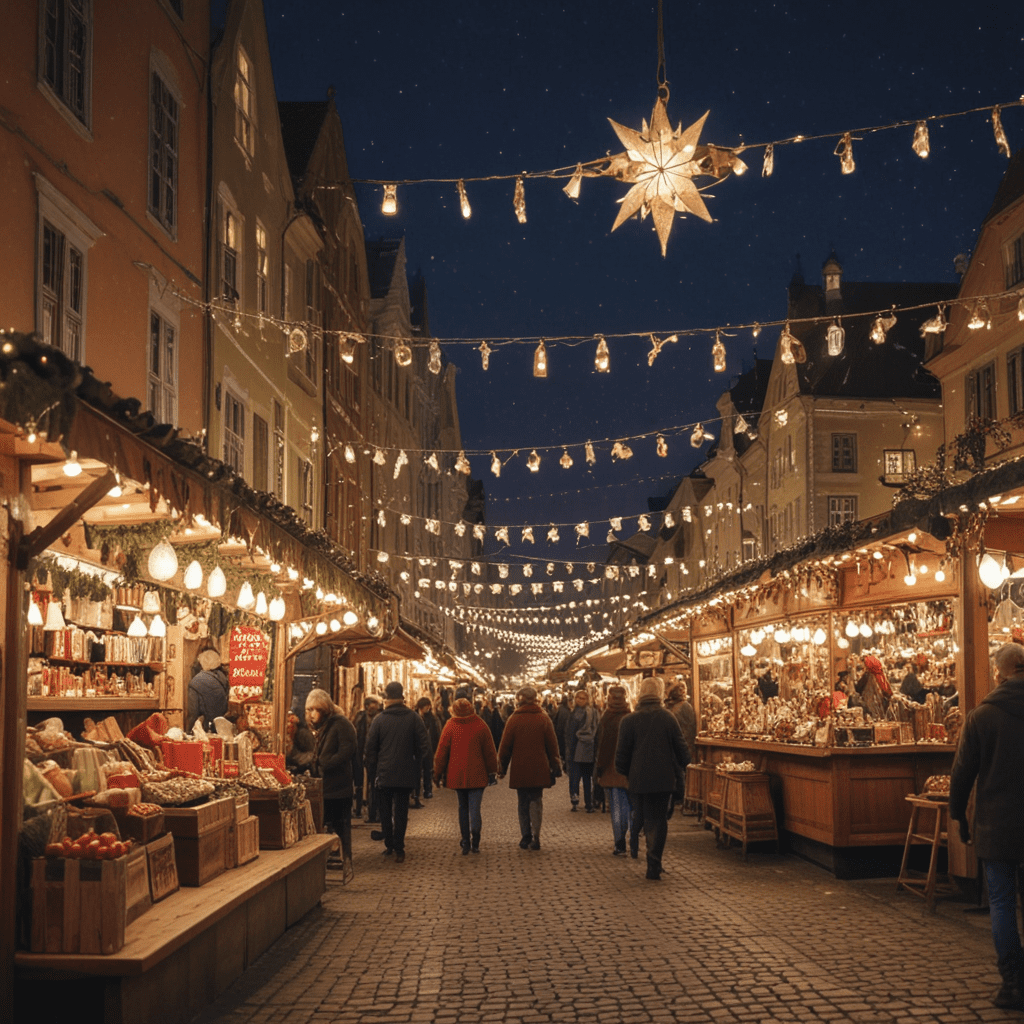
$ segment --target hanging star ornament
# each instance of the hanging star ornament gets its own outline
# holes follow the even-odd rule
[[[638,212],[644,217],[652,215],[664,258],[675,213],[691,213],[711,223],[712,219],[692,179],[704,172],[695,158],[699,138],[709,111],[683,132],[681,125],[673,130],[667,114],[668,90],[663,87],[653,109],[650,126],[644,120],[640,132],[609,119],[613,129],[626,149],[626,154],[612,159],[608,172],[634,185],[620,201],[621,206],[612,231]]]

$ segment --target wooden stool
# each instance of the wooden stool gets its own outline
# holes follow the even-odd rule
[[[897,883],[897,893],[901,887],[924,898],[929,912],[934,914],[937,897],[956,894],[957,889],[947,869],[944,882],[938,880],[938,862],[939,850],[947,847],[947,828],[948,804],[944,801],[938,801],[914,795],[908,795],[905,799],[911,804],[912,809],[900,871]],[[924,878],[917,877],[907,868],[911,847],[928,844],[931,848],[928,870]],[[926,816],[930,813],[934,816],[929,822]]]

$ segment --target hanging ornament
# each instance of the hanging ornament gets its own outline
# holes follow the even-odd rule
[[[589,522],[583,522],[576,525],[575,530],[577,537],[577,543],[582,538],[589,537]]]
[[[397,184],[385,184],[383,187],[383,196],[381,208],[381,213],[386,216],[394,216],[397,212],[397,198],[396,194]]]
[[[396,457],[394,469],[393,478],[397,480],[402,467],[408,463],[408,458],[404,450],[400,450],[398,456]]]
[[[522,529],[521,538],[522,543],[535,543],[533,534],[532,527],[528,526]]]
[[[560,465],[565,469],[569,469],[573,464],[573,460],[565,447],[563,450],[563,454],[559,460]]]
[[[606,543],[610,544],[615,543],[618,539],[613,530],[608,530],[606,537]]]
[[[178,570],[178,561],[174,549],[164,537],[150,552],[147,565],[149,574],[153,579],[161,582],[171,579]]]
[[[466,531],[466,525],[463,521],[459,521],[459,522],[455,524],[454,529],[455,534],[460,538],[464,536]]]
[[[430,455],[424,458],[424,463],[434,470],[434,471],[439,473],[440,471],[439,465],[436,453],[432,452]]]
[[[852,142],[851,133],[847,132],[842,137],[835,150],[835,155],[840,157],[841,165],[841,170],[844,175],[853,173],[855,169],[855,164],[852,151]]]
[[[385,513],[383,509],[378,511],[377,520],[378,525],[382,528],[386,527],[386,517]]]
[[[588,562],[587,565],[587,572],[591,574],[595,572],[596,568],[596,564],[593,562]]]
[[[441,358],[441,351],[438,342],[432,339],[429,346],[428,370],[432,373],[438,376],[441,372],[442,367]]]
[[[1012,155],[1006,134],[1001,121],[1001,106],[997,105],[993,108],[991,116],[995,140],[998,148],[1001,153],[1008,158]]]
[[[896,324],[896,318],[893,313],[885,317],[879,315],[873,322],[870,332],[870,339],[876,344],[883,344],[886,340],[887,332]]]
[[[531,593],[535,595],[540,595],[543,591],[543,584],[539,583],[532,583],[531,586]]]
[[[734,424],[734,434],[744,433],[749,429],[749,425],[741,413],[737,418]]]
[[[660,340],[653,334],[649,335],[652,347],[647,356],[649,366],[651,366],[665,345],[670,343],[674,343],[678,341],[678,335],[674,334]]]
[[[553,591],[556,593],[562,593],[564,590],[564,581],[554,581],[552,584]]]
[[[427,518],[424,527],[426,531],[438,536],[440,535],[440,522],[436,519]]]
[[[918,331],[923,339],[929,333],[940,334],[944,332],[948,326],[945,318],[944,309],[941,305],[935,316],[924,322]]]
[[[638,517],[638,529],[643,532],[647,532],[651,530],[651,525],[648,515],[643,514]]]
[[[406,367],[410,365],[413,358],[412,348],[402,340],[396,346],[394,350],[395,358],[396,362],[399,366]]]
[[[674,515],[670,512],[666,511],[664,515],[663,526],[666,529],[673,529],[676,525],[676,521]]]
[[[585,461],[591,465],[596,464],[596,455],[592,443],[588,440],[585,446]]]
[[[659,434],[656,441],[656,451],[658,456],[662,457],[666,457],[668,453],[667,445],[663,435]]]
[[[504,526],[497,528],[495,535],[496,540],[506,545],[510,544],[508,532],[508,528]]]
[[[610,121],[613,129],[626,149],[625,159],[616,165],[616,175],[620,180],[636,183],[622,199],[620,209],[612,228],[614,230],[639,211],[643,217],[652,215],[664,258],[675,213],[691,213],[711,223],[712,219],[692,179],[702,171],[693,159],[707,113],[683,132],[679,127],[674,132],[667,116],[668,89],[663,84],[652,112],[650,127],[644,120],[640,132]]]
[[[547,533],[547,540],[551,543],[558,543],[560,538],[558,527],[552,524]]]
[[[1024,321],[1024,292],[1022,292],[1018,303],[1017,309],[1018,321]]]
[[[492,583],[490,586],[491,593],[496,595],[501,593],[503,589],[502,585],[499,583]]]
[[[481,353],[482,369],[486,372],[489,368],[489,360],[492,350],[485,339],[481,343],[477,350]]]
[[[305,350],[308,343],[308,339],[305,331],[299,327],[294,327],[288,334],[289,354],[295,354]]]
[[[788,411],[785,409],[778,409],[775,413],[775,419],[778,426],[783,427],[788,423]]]
[[[196,560],[192,560],[188,566],[183,576],[183,585],[186,590],[196,590],[201,586],[203,578],[202,565]]]
[[[411,515],[403,513],[400,517],[400,523],[405,526],[411,525]]]
[[[465,475],[469,475],[471,472],[471,466],[463,450],[460,450],[456,460],[454,468],[458,472]]]
[[[457,181],[457,189],[461,211],[463,218],[468,220],[472,214],[471,207],[467,197],[464,182],[462,179]]]
[[[570,562],[566,562],[564,567],[567,575],[571,575],[574,570],[574,564]]]
[[[491,452],[492,458],[490,469],[493,475],[500,478],[501,470],[501,462],[494,451]]]
[[[226,591],[226,576],[218,564],[211,572],[207,581],[207,592],[209,597],[216,598],[223,596]]]
[[[925,121],[918,121],[915,126],[912,148],[915,153],[923,159],[928,157],[930,153],[930,144],[928,128]]]
[[[354,336],[346,334],[341,338],[339,347],[340,357],[346,364],[353,364],[355,357],[355,351],[356,339]]]
[[[794,346],[799,343],[790,331],[789,321],[787,321],[779,341],[779,352],[780,360],[783,364],[792,365],[797,362],[796,354],[794,350]]]
[[[382,449],[377,448],[374,453],[372,462],[377,465],[382,466],[386,464],[386,458]]]
[[[522,585],[518,583],[514,583],[509,585],[509,593],[514,596],[515,596],[522,592]]]
[[[574,201],[578,201],[580,195],[581,181],[583,176],[583,172],[581,163],[577,163],[576,167],[567,185],[563,188],[563,192]]]
[[[502,579],[507,579],[509,572],[509,566],[506,564],[499,564],[498,567],[499,577]]]
[[[829,356],[837,356],[841,354],[844,346],[845,332],[837,319],[827,328],[826,335]]]
[[[532,472],[538,472],[539,470],[541,459],[536,450],[533,450],[527,460],[527,467]]]
[[[584,581],[581,579],[575,579],[571,582],[573,582],[574,589],[578,592],[582,592],[584,585]]]
[[[606,341],[604,337],[599,335],[599,340],[595,356],[594,364],[596,372],[610,372],[610,355]]]
[[[612,517],[609,521],[611,529],[614,531],[621,531],[622,527],[622,517]]]
[[[974,305],[971,317],[968,322],[968,328],[972,330],[984,329],[991,329],[992,323],[986,300],[977,300]]]
[[[633,452],[631,448],[623,442],[617,441],[613,446],[611,452],[612,457],[624,460],[631,458],[633,456]]]
[[[691,434],[690,441],[692,447],[697,448],[701,447],[706,437],[702,424],[698,423]]]
[[[532,577],[533,573],[533,566],[528,563],[524,564],[522,568],[523,576],[528,578]]]
[[[480,562],[472,562],[470,567],[471,571],[474,575],[481,575],[482,570]]]
[[[353,465],[356,461],[356,455],[353,446],[347,443],[344,447],[344,457],[346,462]]]
[[[762,169],[762,177],[767,178],[773,174],[774,166],[774,144],[770,144],[766,146]]]
[[[690,506],[686,506],[682,508],[682,517],[683,521],[689,523],[693,521],[693,511]]]
[[[479,541],[484,542],[486,530],[484,524],[475,524],[473,528],[473,538]]]
[[[534,377],[542,378],[546,378],[548,374],[547,361],[547,355],[545,343],[541,338],[535,351],[533,371]]]
[[[513,203],[515,212],[519,223],[523,224],[527,222],[524,184],[523,177],[521,176],[516,179]]]
[[[720,338],[720,332],[716,331],[715,342],[712,349],[713,363],[713,368],[715,372],[725,372],[726,368],[726,352],[725,347]]]

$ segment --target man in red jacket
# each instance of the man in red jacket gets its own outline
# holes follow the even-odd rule
[[[518,814],[521,834],[520,849],[540,850],[540,838],[543,790],[554,785],[556,778],[562,774],[557,738],[550,718],[537,703],[537,690],[528,686],[520,689],[516,695],[517,706],[505,725],[498,754],[500,770],[498,777],[502,779],[509,770],[509,787],[518,790]]]

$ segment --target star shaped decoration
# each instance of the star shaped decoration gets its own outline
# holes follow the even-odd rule
[[[653,107],[650,125],[644,120],[640,132],[609,119],[613,129],[626,148],[625,159],[614,157],[609,172],[634,185],[620,201],[621,206],[612,231],[639,211],[642,218],[652,215],[664,258],[675,213],[691,213],[711,223],[712,219],[692,179],[704,172],[694,157],[697,151],[698,140],[709,111],[683,132],[681,125],[673,130],[667,115],[667,88]]]

